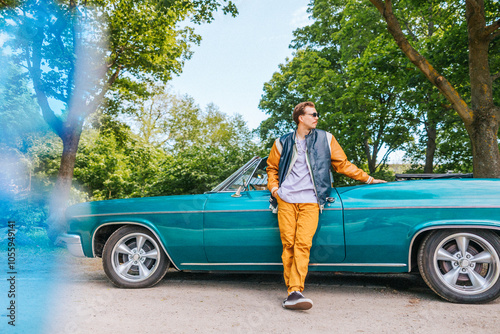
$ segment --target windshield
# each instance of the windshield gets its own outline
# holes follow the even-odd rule
[[[235,184],[243,185],[244,179],[246,174],[252,173],[256,166],[262,159],[259,157],[254,157],[225,180],[210,191],[215,192],[231,190],[233,189]],[[233,190],[237,190],[238,186],[237,187]],[[245,177],[248,179],[249,175]]]
[[[260,161],[260,159],[253,161],[242,173],[241,173],[231,182],[228,185],[224,190],[232,190],[236,191],[241,186],[246,187],[248,184],[253,174],[253,173]]]

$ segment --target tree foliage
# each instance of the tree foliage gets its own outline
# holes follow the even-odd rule
[[[407,159],[418,165],[425,161],[423,171],[432,172],[437,165],[437,170],[465,170],[469,167],[473,150],[468,142],[471,137],[471,128],[466,132],[452,104],[399,49],[384,20],[368,0],[339,1],[335,0],[316,0],[310,2],[309,11],[314,22],[310,25],[295,31],[295,38],[291,45],[296,51],[292,59],[281,65],[270,81],[264,85],[264,94],[259,106],[271,116],[260,125],[260,136],[269,146],[274,138],[292,129],[291,112],[294,105],[303,100],[311,100],[317,103],[321,116],[318,126],[335,134],[344,147],[349,158],[359,164],[366,163],[371,173],[384,162],[384,153],[389,153],[396,148],[405,150]],[[421,55],[453,83],[456,91],[466,103],[472,103],[471,84],[469,73],[469,51],[467,23],[464,19],[466,9],[463,3],[458,1],[408,1],[395,1],[394,11],[398,17],[401,28],[411,45],[420,51]],[[498,70],[500,54],[498,33],[492,33],[488,50],[493,84],[493,101],[498,101]],[[485,6],[485,16],[493,32],[499,5],[487,0]]]
[[[75,179],[94,200],[133,197],[201,193],[214,187],[250,158],[261,153],[258,146],[253,140],[253,135],[239,115],[229,116],[221,112],[213,103],[202,110],[191,97],[160,93],[152,98],[156,103],[156,107],[168,107],[153,112],[168,121],[157,123],[155,130],[158,134],[163,133],[165,139],[160,142],[146,140],[141,121],[148,119],[155,105],[148,102],[149,108],[144,108],[139,104],[128,110],[130,127],[107,114],[98,115],[91,123],[96,129],[90,129],[84,132],[75,167]]]
[[[374,173],[386,161],[388,154],[410,139],[407,129],[412,120],[402,107],[402,95],[398,88],[405,83],[394,75],[395,68],[402,66],[402,57],[393,57],[397,48],[387,46],[388,37],[380,20],[376,19],[377,12],[365,2],[360,5],[359,1],[348,1],[318,0],[311,3],[309,10],[314,21],[311,25],[294,31],[295,39],[291,44],[296,50],[293,59],[287,61],[264,87],[264,94],[259,106],[271,116],[260,127],[261,137],[269,146],[274,138],[292,128],[291,112],[297,103],[306,100],[314,101],[321,116],[317,127],[332,132],[339,140],[350,160],[361,165],[367,163],[370,173]]]
[[[4,144],[13,147],[24,138],[27,134],[39,132],[44,132],[47,128],[44,124],[36,103],[29,88],[26,76],[8,59],[4,55],[0,55],[0,61],[2,65],[0,68],[0,77],[3,81],[0,85],[0,145]]]
[[[30,0],[32,1],[3,3],[0,23],[5,36],[10,38],[6,44],[11,48],[14,62],[19,66],[26,68],[32,83],[38,104],[47,123],[63,142],[62,157],[53,199],[53,236],[65,228],[61,218],[70,190],[78,146],[85,119],[99,108],[108,92],[113,92],[123,98],[128,90],[141,91],[141,83],[145,81],[168,81],[173,74],[180,73],[184,61],[191,56],[190,45],[199,43],[200,39],[191,27],[180,27],[179,23],[190,19],[196,23],[213,21],[213,11],[220,9],[225,13],[236,15],[236,9],[232,1],[202,0],[160,0],[124,0],[66,1]],[[54,107],[54,99],[57,105],[61,112]]]
[[[500,177],[500,154],[498,143],[500,108],[498,104],[498,93],[493,82],[500,77],[498,65],[499,50],[498,41],[500,34],[499,3],[494,1],[475,0],[438,2],[417,0],[410,3],[425,9],[417,14],[413,22],[405,21],[400,19],[406,11],[405,2],[399,1],[394,4],[390,1],[370,0],[379,11],[386,22],[388,30],[404,54],[441,93],[460,117],[471,141],[474,173],[475,177]],[[468,78],[467,93],[461,93],[460,86],[464,81],[452,82],[453,76],[448,74],[445,69],[436,68],[434,61],[419,49],[419,37],[413,33],[412,24],[425,21],[430,29],[442,30],[430,42],[438,45],[443,41],[449,42],[452,35],[457,41],[450,44],[464,44],[467,36]],[[460,36],[448,33],[457,31],[453,25],[465,27],[467,31]],[[434,22],[434,17],[445,16],[438,22]],[[456,57],[463,62],[460,51]],[[451,66],[451,72],[461,71]],[[407,23],[404,27],[400,22]]]

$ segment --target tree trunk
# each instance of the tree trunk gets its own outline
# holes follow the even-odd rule
[[[365,138],[364,143],[365,153],[367,158],[369,171],[369,174],[373,174],[375,172],[376,168],[376,153],[372,154],[370,148],[367,138],[366,140]]]
[[[471,92],[471,105],[473,112],[472,122],[465,125],[471,140],[473,159],[473,165],[474,177],[483,178],[500,178],[500,154],[498,146],[498,131],[499,127],[498,118],[500,111],[494,104],[488,54],[490,42],[490,38],[484,34],[486,25],[483,0],[469,1],[466,1],[466,15],[468,31],[469,55],[469,69]]]
[[[68,204],[70,193],[77,151],[82,129],[80,125],[75,128],[66,128],[62,137],[63,145],[63,151],[61,159],[61,163],[56,183],[51,196],[49,211],[49,224],[48,235],[51,240],[55,241],[58,235],[66,231],[67,227],[64,215],[65,210]]]
[[[370,159],[368,162],[369,172],[371,174],[375,173],[376,169],[376,161],[374,159]]]
[[[436,149],[437,128],[435,123],[429,121],[426,125],[427,140],[426,147],[426,157],[424,169],[424,173],[433,173],[433,161]]]
[[[474,123],[466,127],[472,144],[473,164],[474,177],[481,178],[500,178],[500,154],[498,146],[498,134],[499,126],[498,119],[494,117],[487,117],[483,118],[475,117]]]

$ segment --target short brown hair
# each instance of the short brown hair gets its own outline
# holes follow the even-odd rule
[[[314,103],[309,101],[304,101],[306,102],[302,102],[295,106],[295,107],[293,111],[293,119],[294,121],[298,126],[299,122],[299,116],[304,115],[305,113],[305,108],[308,107],[315,107]]]

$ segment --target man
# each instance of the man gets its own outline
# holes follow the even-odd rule
[[[304,310],[310,309],[313,305],[312,301],[302,295],[304,284],[308,269],[310,251],[312,240],[317,228],[319,215],[331,190],[330,165],[336,171],[356,180],[371,184],[386,182],[375,179],[348,161],[344,152],[333,135],[325,131],[315,129],[319,115],[313,102],[303,102],[294,107],[293,118],[297,126],[296,131],[286,134],[275,141],[267,161],[268,187],[278,206],[278,219],[281,239],[283,247],[282,258],[284,270],[284,278],[288,291],[288,296],[283,302],[282,306],[287,309]]]

